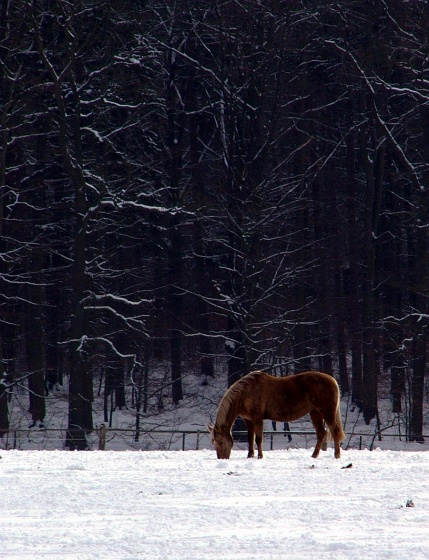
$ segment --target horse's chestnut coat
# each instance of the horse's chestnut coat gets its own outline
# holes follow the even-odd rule
[[[342,425],[340,406],[340,394],[337,382],[331,375],[316,371],[310,371],[280,378],[274,377],[259,370],[245,376],[232,385],[226,392],[221,401],[214,426],[209,426],[213,445],[216,451],[218,459],[229,459],[233,444],[231,429],[237,416],[241,416],[245,421],[248,433],[249,452],[248,457],[253,457],[255,438],[258,451],[258,458],[262,458],[263,422],[265,418],[280,422],[288,422],[309,414],[316,432],[317,442],[312,457],[317,458],[326,435],[325,422],[335,446],[335,459],[340,457],[340,445],[345,436]]]

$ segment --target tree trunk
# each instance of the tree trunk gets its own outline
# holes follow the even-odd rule
[[[174,404],[178,404],[183,398],[182,373],[182,336],[183,314],[183,294],[179,292],[183,281],[183,245],[181,236],[180,221],[179,217],[172,217],[171,221],[170,230],[169,271],[169,295],[168,300],[170,320],[171,321],[169,331],[171,365],[172,387],[172,399]]]
[[[347,202],[347,230],[349,261],[349,269],[343,273],[344,294],[348,302],[347,312],[349,319],[350,344],[352,364],[352,402],[362,411],[362,331],[360,301],[360,286],[359,263],[357,202],[356,169],[356,146],[355,131],[350,131],[347,137],[346,158],[348,191]],[[353,124],[354,114],[353,98],[351,99],[348,106],[349,122]]]
[[[336,274],[335,289],[337,295],[337,299],[340,303],[340,308],[337,313],[336,326],[337,337],[336,338],[338,358],[338,365],[341,394],[344,395],[350,393],[350,388],[347,365],[346,333],[345,332],[344,302],[345,298],[340,273]]]
[[[405,388],[405,364],[395,364],[397,363],[391,365],[391,390],[390,390],[392,401],[392,413],[398,414],[402,412],[402,396],[404,392]]]
[[[29,399],[29,411],[31,415],[32,421],[31,425],[35,425],[38,422],[43,423],[46,414],[45,395],[44,338],[43,323],[41,315],[41,307],[36,307],[33,313],[27,310],[28,315],[25,319],[24,323],[26,327],[26,350],[28,375]]]
[[[412,363],[413,372],[412,385],[410,431],[411,441],[424,442],[423,431],[423,413],[424,385],[427,357],[427,320],[429,308],[428,300],[429,296],[428,280],[429,272],[429,262],[428,247],[429,237],[428,232],[429,210],[429,172],[426,164],[423,177],[424,188],[416,184],[417,192],[418,211],[416,217],[416,228],[414,232],[415,244],[415,253],[412,265],[412,286],[411,301],[414,313],[412,334],[413,332]],[[420,105],[420,120],[424,142],[422,147],[426,163],[429,159],[429,109],[425,103]],[[429,8],[425,9],[425,20],[429,23]]]
[[[0,439],[6,433],[8,432],[9,426],[9,417],[8,402],[7,385],[6,380],[7,378],[4,366],[3,357],[3,342],[0,334]]]
[[[426,341],[424,335],[420,334],[415,336],[412,350],[413,354],[412,367],[411,402],[410,425],[410,441],[415,441],[421,443],[425,442],[423,435],[423,412],[424,390],[424,384],[426,365]]]
[[[411,302],[414,310],[414,316],[412,320],[412,335],[413,339],[412,350],[412,369],[410,435],[411,441],[423,442],[423,415],[424,385],[426,369],[427,349],[427,333],[428,299],[428,276],[429,272],[428,237],[426,227],[421,227],[416,234],[416,245],[413,265]],[[422,193],[420,199],[420,209],[417,222],[421,224],[427,224],[429,211],[427,205],[429,201],[426,193]]]
[[[188,117],[189,127],[189,153],[190,151],[192,197],[196,208],[196,218],[194,224],[195,232],[193,238],[196,284],[197,291],[195,304],[196,316],[196,327],[199,333],[198,338],[199,342],[200,364],[199,370],[202,378],[214,377],[214,359],[212,355],[212,342],[210,336],[210,325],[208,319],[208,307],[207,300],[212,294],[210,271],[210,262],[206,255],[206,249],[204,241],[205,221],[208,199],[205,184],[205,178],[202,172],[201,160],[205,150],[204,145],[199,137],[200,127],[199,123],[200,115],[198,98],[197,93],[199,85],[192,72],[187,85],[186,102],[186,108],[189,113]]]
[[[70,355],[69,402],[69,416],[66,440],[66,446],[71,450],[87,448],[86,434],[93,430],[92,411],[92,375],[90,370],[87,351],[85,347],[86,335],[88,331],[87,316],[83,301],[84,295],[89,287],[89,279],[86,275],[86,230],[82,218],[85,214],[85,197],[83,188],[78,188],[76,194],[76,221],[73,276],[72,281],[73,292],[72,297],[72,309]]]
[[[375,269],[376,263],[376,242],[384,176],[385,154],[385,142],[379,137],[376,116],[369,121],[369,128],[366,132],[363,128],[360,135],[360,153],[365,173],[366,183],[366,194],[363,237],[363,262],[364,266],[362,286],[362,316],[363,338],[363,416],[367,424],[377,416],[378,398],[377,394],[378,384],[378,366],[377,355],[378,345],[375,327],[376,313]],[[371,93],[365,94],[361,93],[361,106],[363,113],[367,109],[372,116],[377,110]]]

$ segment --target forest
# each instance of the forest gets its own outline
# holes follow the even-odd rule
[[[168,364],[168,375],[162,381],[174,405],[183,400],[183,380],[191,367],[206,383],[223,362],[229,384],[255,368],[280,376],[313,368],[332,373],[368,423],[377,417],[380,385],[387,383],[393,413],[401,413],[406,400],[410,441],[422,441],[427,366],[429,182],[429,3],[424,0],[266,0],[0,0],[0,434],[9,430],[9,404],[12,393],[23,386],[33,422],[44,421],[47,395],[57,383],[68,388],[67,448],[85,449],[85,436],[94,429],[92,407],[96,384],[117,408],[124,405],[131,392],[136,413],[146,413],[157,363]]]

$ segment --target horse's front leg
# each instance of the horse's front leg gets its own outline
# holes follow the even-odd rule
[[[262,459],[263,457],[262,445],[263,439],[263,420],[256,423],[255,424],[255,433],[256,443],[258,450],[258,459]]]
[[[254,451],[255,431],[253,423],[253,422],[250,421],[245,419],[245,422],[248,433],[248,458],[253,458],[254,456]]]

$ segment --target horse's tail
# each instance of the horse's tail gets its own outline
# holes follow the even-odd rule
[[[332,441],[335,439],[335,435],[339,439],[340,443],[347,437],[343,429],[341,414],[340,399],[340,395],[338,391],[336,411],[335,416],[335,421],[334,432],[333,434],[329,428],[327,434],[327,441]]]

